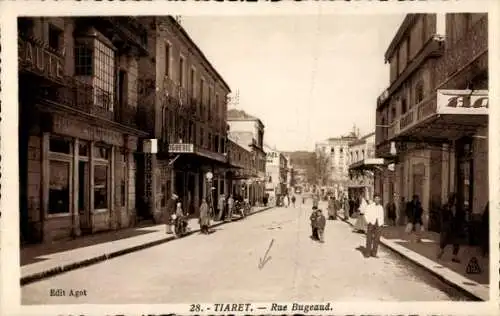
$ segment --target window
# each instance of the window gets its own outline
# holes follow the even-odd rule
[[[54,50],[59,51],[62,47],[63,31],[60,29],[51,24],[49,26],[49,47],[53,49]]]
[[[33,36],[34,23],[32,19],[30,18],[18,18],[18,32],[25,36],[29,36],[27,37]]]
[[[89,76],[93,75],[93,52],[91,48],[84,44],[76,43],[74,48],[75,52],[75,76]]]
[[[332,146],[331,151],[331,153],[334,154],[335,152],[335,150]]]
[[[70,165],[68,162],[56,161],[50,161],[49,164],[49,203],[48,214],[57,214],[68,213],[70,212],[69,203],[69,185]]]
[[[94,210],[107,209],[108,207],[108,165],[96,165],[94,168]]]
[[[165,43],[165,76],[170,77],[171,77],[171,46],[169,43]]]
[[[402,99],[401,104],[401,113],[404,114],[407,112],[407,104],[406,99]]]
[[[396,110],[393,106],[391,109],[391,122],[393,122],[396,118]]]
[[[89,154],[89,144],[87,142],[81,141],[80,141],[78,145],[79,149],[79,156],[88,156]]]
[[[166,207],[167,196],[168,196],[167,190],[167,186],[164,182],[161,186],[161,195],[162,193],[161,202],[161,207]]]
[[[184,87],[185,75],[184,76],[185,68],[185,58],[181,56],[180,58],[179,67],[179,85],[182,87]]]
[[[111,111],[113,110],[113,101],[115,82],[115,75],[114,71],[115,67],[114,62],[115,60],[114,55],[114,51],[103,43],[95,39],[94,56],[95,60],[94,69],[94,102],[95,104]]]
[[[204,130],[201,126],[200,128],[200,146],[203,147],[204,147]]]
[[[209,86],[208,93],[208,119],[211,120],[212,118],[212,88],[213,87]]]
[[[190,93],[191,97],[194,97],[195,89],[195,70],[196,69],[192,68],[190,74],[190,86],[189,84]]]
[[[128,105],[132,106],[133,107],[137,107],[138,95],[138,63],[136,59],[135,58],[131,58],[129,62],[128,81],[127,79],[128,85]]]
[[[110,152],[109,148],[106,147],[96,146],[94,152],[94,157],[100,159],[105,159],[105,160],[109,159],[110,153]]]
[[[418,82],[416,85],[415,90],[415,105],[419,103],[423,100],[424,96],[424,91],[423,84],[422,82]]]
[[[54,152],[66,154],[71,154],[71,141],[66,139],[54,137],[51,137],[49,141],[49,151]]]

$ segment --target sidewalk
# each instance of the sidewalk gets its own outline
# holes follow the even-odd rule
[[[427,270],[445,282],[454,287],[459,289],[480,300],[489,301],[489,257],[483,258],[480,253],[477,247],[465,245],[460,247],[459,257],[462,263],[455,263],[451,261],[451,247],[450,245],[441,259],[437,259],[437,252],[439,248],[439,234],[434,232],[423,231],[421,243],[410,241],[407,235],[404,231],[404,226],[388,226],[384,228],[380,241],[383,245],[402,256]],[[466,274],[466,268],[472,256],[476,258],[482,271],[478,274]],[[351,218],[346,222],[353,227],[356,219]]]
[[[50,244],[44,244],[29,246],[21,249],[20,253],[21,261],[21,286],[30,283],[58,274],[89,265],[118,256],[164,243],[176,239],[174,235],[166,234],[165,229],[165,225],[156,225],[154,226],[139,228],[132,228],[115,231],[110,231],[72,240]],[[189,219],[190,234],[199,232],[198,218]],[[272,208],[273,207],[253,207],[250,216]],[[212,222],[212,228],[228,223],[229,222]],[[233,215],[234,220],[239,220],[238,215]]]

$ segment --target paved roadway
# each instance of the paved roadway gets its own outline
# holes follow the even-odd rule
[[[350,226],[340,221],[328,221],[325,234],[325,244],[320,244],[310,239],[309,217],[311,205],[307,204],[302,208],[275,208],[234,223],[218,227],[216,232],[208,236],[198,234],[119,257],[94,265],[63,274],[22,287],[22,304],[143,303],[241,302],[278,301],[412,301],[461,300],[465,298],[433,277],[388,250],[380,248],[378,258],[364,258],[356,248],[364,243],[364,236],[352,232]],[[274,241],[269,251],[269,261],[259,270],[259,259],[263,257],[272,240]],[[85,295],[77,297],[67,295],[71,289],[85,291]],[[50,291],[60,289],[66,291],[66,296],[50,296]]]

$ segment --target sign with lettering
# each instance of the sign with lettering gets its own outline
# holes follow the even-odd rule
[[[437,109],[439,114],[455,114],[478,115],[488,115],[489,98],[488,97],[488,90],[437,90]]]
[[[20,66],[28,69],[48,78],[62,79],[64,73],[63,58],[50,51],[43,46],[42,42],[34,43],[23,39],[19,39],[18,44],[18,55]]]

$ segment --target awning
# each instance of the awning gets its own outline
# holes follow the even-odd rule
[[[349,166],[349,171],[362,171],[366,170],[371,171],[380,169],[383,166],[387,164],[385,160],[382,158],[369,158],[354,163]]]

